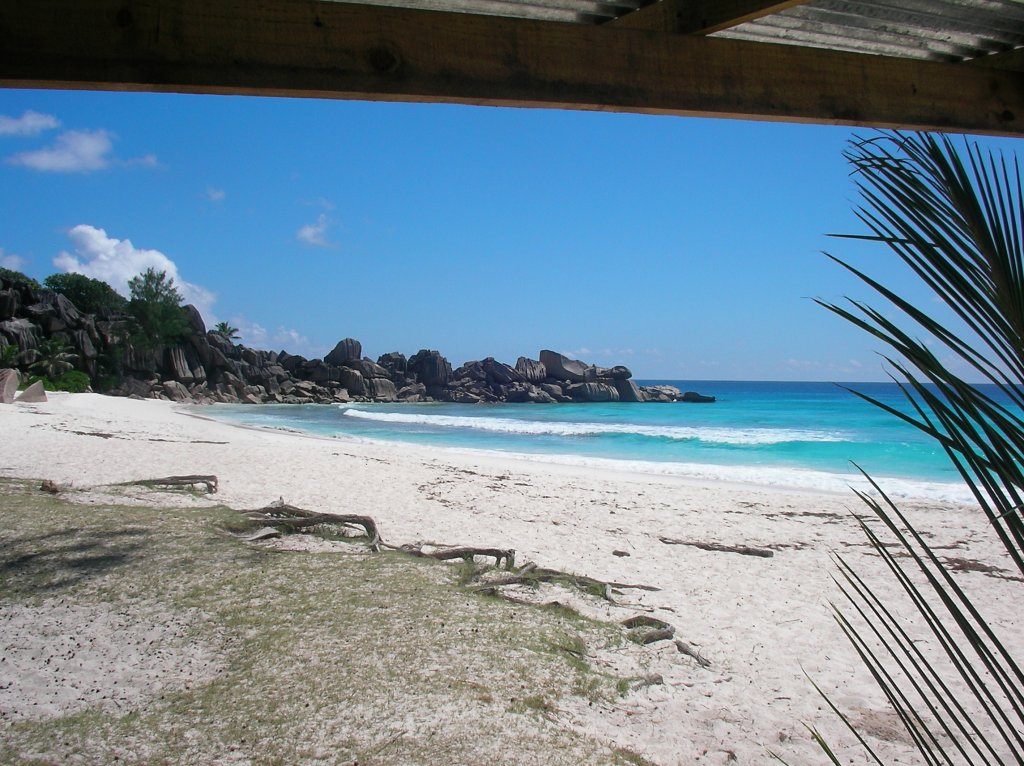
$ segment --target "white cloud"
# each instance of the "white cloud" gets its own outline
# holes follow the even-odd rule
[[[321,358],[326,352],[326,348],[312,343],[308,337],[295,330],[279,326],[275,332],[271,333],[264,327],[241,316],[235,316],[230,320],[230,324],[238,328],[240,340],[244,345],[259,349],[278,351],[282,350],[311,358]]]
[[[212,202],[217,203],[224,201],[226,194],[225,190],[213,187],[208,187],[205,192],[206,199]]]
[[[155,154],[150,153],[137,158],[126,160],[119,160],[118,164],[123,167],[128,167],[157,168],[161,168],[162,166]]]
[[[8,158],[8,162],[35,170],[46,172],[89,172],[107,168],[110,162],[109,156],[113,148],[111,136],[105,129],[94,131],[68,131],[58,136],[51,147],[16,154]]]
[[[0,247],[0,267],[18,271],[21,271],[24,267],[26,263],[25,259],[14,254],[5,254],[4,249]]]
[[[0,136],[32,136],[44,131],[58,127],[60,123],[53,115],[43,114],[28,110],[20,117],[16,118],[0,115]]]
[[[590,348],[582,347],[577,349],[560,352],[565,356],[574,359],[579,359],[591,356],[593,352]]]
[[[182,278],[175,262],[158,250],[136,248],[129,239],[121,240],[109,237],[104,230],[81,223],[68,232],[75,254],[63,251],[53,259],[54,266],[66,272],[82,274],[106,282],[123,295],[129,296],[128,280],[150,268],[166,272],[182,295],[185,302],[195,305],[207,323],[211,324],[216,321],[211,309],[217,297],[213,292],[201,286],[186,281]]]
[[[316,223],[303,226],[296,232],[296,237],[299,241],[312,246],[330,248],[335,246],[326,238],[326,232],[330,224],[328,217],[325,213],[321,213],[318,217]]]
[[[127,160],[118,160],[113,155],[113,140],[115,136],[107,130],[99,130],[67,131],[57,136],[52,146],[40,149],[18,153],[7,158],[8,163],[43,172],[86,173],[105,169],[114,164],[121,167],[135,167],[154,168],[161,167],[156,155],[150,154]]]

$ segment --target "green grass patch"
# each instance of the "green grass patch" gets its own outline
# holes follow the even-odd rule
[[[291,552],[244,544],[226,530],[244,528],[236,512],[221,507],[190,509],[75,504],[37,491],[38,483],[0,480],[0,611],[0,641],[12,686],[0,692],[0,763],[250,764],[441,764],[491,762],[506,764],[636,764],[624,752],[573,730],[558,721],[558,701],[573,697],[613,699],[620,679],[592,670],[586,649],[621,641],[621,631],[566,610],[536,608],[474,594],[458,586],[462,568],[392,553]],[[32,656],[15,647],[20,629],[24,636],[45,636]],[[43,710],[54,699],[71,694],[59,711]],[[31,711],[23,702],[35,693],[43,707]]]

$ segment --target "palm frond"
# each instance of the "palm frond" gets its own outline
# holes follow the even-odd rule
[[[884,244],[948,308],[959,324],[950,325],[841,259],[832,258],[895,309],[900,321],[856,299],[842,306],[819,300],[819,304],[876,338],[891,350],[884,357],[909,406],[904,410],[855,391],[856,395],[925,433],[940,446],[976,500],[978,524],[991,526],[1016,569],[1024,576],[1024,235],[1024,196],[1018,163],[968,144],[959,152],[949,138],[920,134],[883,133],[868,140],[854,140],[846,153],[864,204],[856,211],[869,233],[852,237]],[[912,608],[919,626],[911,631],[902,612],[884,601],[844,558],[836,556],[837,584],[846,606],[833,606],[835,618],[901,720],[925,764],[1024,764],[1024,673],[1019,662],[945,562],[889,496],[865,473],[873,491],[857,493],[881,528],[859,518],[863,532]],[[928,346],[934,343],[994,388],[991,393],[963,381]],[[927,652],[920,647],[915,633],[923,629],[929,637]],[[842,719],[866,746],[855,725],[843,715]],[[818,735],[827,757],[835,757]]]

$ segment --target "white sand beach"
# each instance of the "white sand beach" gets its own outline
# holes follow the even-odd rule
[[[851,514],[864,509],[853,493],[829,495],[746,485],[709,485],[672,477],[603,472],[521,459],[240,428],[184,413],[169,402],[119,399],[89,394],[54,394],[46,404],[0,406],[0,476],[55,480],[60,485],[84,488],[177,474],[215,474],[220,491],[211,499],[237,509],[260,507],[279,499],[306,509],[371,515],[387,542],[514,547],[518,560],[611,581],[649,585],[659,590],[624,590],[609,618],[642,611],[674,625],[678,635],[711,663],[704,668],[668,641],[647,647],[665,683],[638,689],[611,706],[562,710],[555,714],[560,725],[584,729],[665,766],[696,763],[770,763],[773,751],[792,764],[824,763],[804,724],[816,726],[833,742],[844,764],[868,762],[813,688],[810,677],[859,724],[881,756],[891,762],[914,762],[911,745],[831,615],[829,601],[839,599],[832,553],[841,554],[882,593],[895,593]],[[922,503],[912,507],[912,517],[943,552],[968,562],[1002,567],[1002,555],[978,512],[966,507]],[[993,572],[964,571],[961,579],[1010,644],[1024,649],[1021,627],[1024,605],[1012,599],[1020,585]],[[772,558],[665,543],[663,539],[772,549]],[[0,631],[16,629],[13,621],[4,620]]]

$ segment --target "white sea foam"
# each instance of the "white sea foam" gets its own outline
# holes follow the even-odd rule
[[[788,489],[852,494],[852,488],[876,495],[869,481],[859,473],[853,472],[846,474],[805,469],[764,466],[703,464],[695,463],[626,460],[568,455],[540,455],[525,453],[493,452],[485,450],[454,449],[458,452],[497,455],[525,460],[625,473],[680,477],[684,479],[735,484],[748,484]],[[909,499],[958,504],[971,504],[974,498],[964,484],[951,482],[933,482],[893,477],[875,476],[875,480],[887,495],[894,499]]]
[[[628,423],[616,424],[606,423],[529,421],[506,418],[435,415],[371,411],[346,405],[342,409],[343,416],[384,423],[427,426],[442,428],[460,428],[507,434],[566,436],[634,435],[680,441],[699,441],[710,443],[748,445],[769,445],[790,442],[835,442],[844,440],[841,435],[833,432],[796,429],[750,428],[726,428],[683,426],[649,426]]]

